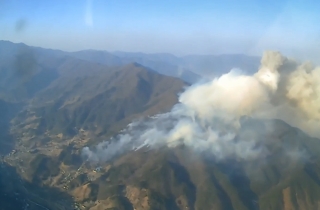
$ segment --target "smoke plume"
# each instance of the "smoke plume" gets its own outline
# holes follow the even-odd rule
[[[311,136],[320,137],[319,127],[320,123],[320,67],[314,67],[309,63],[299,63],[282,55],[278,52],[266,51],[262,57],[260,69],[252,76],[244,75],[236,71],[232,71],[209,82],[188,87],[179,97],[179,102],[170,112],[158,115],[146,120],[133,122],[120,134],[113,139],[103,142],[91,149],[87,147],[83,149],[83,156],[92,161],[107,161],[116,156],[128,151],[136,150],[146,146],[152,149],[163,147],[175,147],[183,144],[197,152],[204,152],[212,154],[218,159],[233,157],[244,159],[248,159],[265,156],[269,153],[266,148],[257,146],[263,139],[249,131],[240,135],[241,121],[242,117],[249,117],[255,119],[280,119],[295,127],[299,128]]]

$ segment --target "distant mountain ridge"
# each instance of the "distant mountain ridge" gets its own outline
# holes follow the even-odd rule
[[[194,83],[200,80],[201,77],[208,78],[216,77],[228,72],[234,68],[240,69],[249,74],[256,72],[259,67],[260,62],[260,58],[256,56],[249,56],[241,54],[205,55],[190,55],[179,57],[166,53],[160,53],[150,54],[142,53],[120,52],[118,51],[114,52],[82,50],[84,51],[74,52],[74,55],[79,58],[106,64],[112,60],[111,63],[115,64],[131,62],[138,62],[163,74],[180,78],[190,83]],[[92,54],[100,55],[92,58]],[[117,56],[117,58],[113,56]],[[97,59],[102,58],[104,59]]]
[[[189,83],[194,83],[199,81],[202,77],[209,78],[215,77],[228,72],[234,68],[238,68],[248,73],[253,73],[259,68],[260,58],[256,56],[249,56],[240,54],[220,55],[191,55],[180,57],[178,57],[168,53],[156,53],[152,54],[142,53],[122,52],[118,51],[113,52],[94,50],[84,50],[73,52],[63,52],[65,51],[47,49],[36,47],[29,47],[36,52],[34,53],[58,57],[65,56],[73,57],[91,62],[98,63],[110,66],[119,66],[134,62],[137,62],[158,72],[158,73],[179,78]],[[0,56],[4,55],[5,51],[1,52],[1,48],[5,49],[12,45],[16,45],[12,48],[17,48],[17,46],[28,46],[22,43],[18,44],[6,41],[0,41]]]

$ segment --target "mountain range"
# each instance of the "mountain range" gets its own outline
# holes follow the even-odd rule
[[[132,150],[103,163],[91,163],[85,160],[81,152],[85,146],[91,147],[114,136],[132,122],[147,119],[152,116],[169,111],[178,101],[179,94],[191,84],[199,80],[221,75],[233,68],[239,68],[251,74],[259,67],[259,58],[242,55],[194,55],[179,57],[169,54],[154,54],[95,51],[65,52],[0,41],[0,145],[1,149],[0,192],[1,209],[24,209],[28,206],[32,209],[88,209],[92,210],[107,209],[151,210],[156,209],[232,210],[279,209],[289,210],[320,209],[320,140],[310,136],[280,120],[259,120],[246,118],[241,121],[241,129],[233,141],[237,142],[239,136],[246,136],[249,131],[258,138],[264,139],[257,147],[265,147],[269,152],[266,157],[247,160],[232,158],[221,160],[211,155],[194,152],[184,145],[173,148],[164,147],[156,149],[148,149]],[[275,128],[271,134],[264,131],[269,128],[271,123]]]
[[[256,56],[250,56],[239,54],[213,55],[189,55],[181,57],[166,53],[150,54],[142,53],[120,52],[119,51],[113,52],[90,50],[86,50],[74,52],[66,52],[58,50],[45,49],[37,47],[31,47],[22,43],[16,44],[6,41],[0,41],[0,59],[9,60],[13,57],[20,59],[18,63],[23,66],[27,64],[22,62],[22,59],[29,61],[29,68],[32,63],[32,59],[36,58],[39,63],[44,62],[50,62],[49,60],[54,58],[71,57],[99,64],[110,66],[120,66],[135,62],[152,69],[161,74],[179,78],[189,83],[193,83],[197,82],[203,78],[210,78],[218,76],[229,71],[234,68],[240,69],[249,74],[254,72],[259,66],[260,58]],[[26,57],[27,54],[30,57]]]

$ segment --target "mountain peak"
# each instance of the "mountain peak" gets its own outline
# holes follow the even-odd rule
[[[137,62],[132,62],[130,63],[125,65],[124,68],[130,68],[134,67],[137,68],[135,67],[142,68],[146,68],[146,67],[142,65]]]

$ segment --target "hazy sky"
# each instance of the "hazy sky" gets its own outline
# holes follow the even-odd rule
[[[320,56],[320,1],[296,0],[200,0],[67,0],[26,0],[0,0],[0,39],[26,43],[30,45],[61,49],[71,51],[85,49],[92,49],[152,52],[167,52],[179,55],[198,53],[204,54],[235,53],[260,54],[262,50],[267,49],[281,50],[285,53],[306,56]]]

